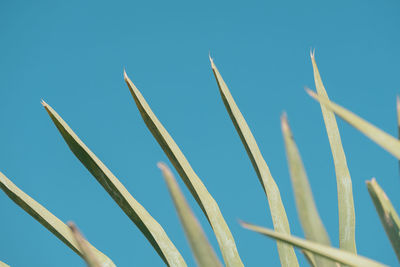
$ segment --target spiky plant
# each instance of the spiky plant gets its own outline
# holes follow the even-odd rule
[[[281,116],[281,123],[290,173],[298,212],[301,224],[305,234],[305,239],[291,236],[290,227],[278,187],[274,180],[251,131],[216,66],[210,57],[211,65],[224,104],[251,161],[266,196],[270,209],[274,230],[243,222],[239,223],[245,228],[276,239],[279,256],[283,267],[299,266],[294,247],[300,248],[311,266],[386,266],[383,264],[357,254],[355,238],[355,218],[351,179],[336,120],[335,114],[366,135],[400,160],[400,141],[379,129],[342,107],[329,100],[312,52],[311,56],[317,93],[307,89],[308,93],[320,103],[334,162],[337,182],[339,221],[339,248],[332,247],[327,233],[318,213],[300,154],[291,132],[286,114]],[[223,264],[211,246],[202,228],[187,202],[169,168],[163,163],[158,164],[164,177],[197,264],[206,267],[220,267],[224,264],[229,267],[243,266],[233,237],[218,205],[168,132],[157,118],[141,93],[124,72],[124,78],[140,113],[146,125],[163,150],[202,210],[215,234],[223,259]],[[186,266],[184,259],[159,224],[88,147],[80,139],[52,107],[43,101],[43,106],[71,150],[144,235],[167,266]],[[41,205],[22,191],[0,172],[0,187],[10,198],[86,261],[88,266],[97,267],[115,266],[111,260],[84,239],[74,223],[65,224]],[[367,182],[367,187],[382,223],[398,258],[400,261],[400,220],[389,199],[374,178]],[[398,112],[400,115],[400,105],[398,101]],[[9,266],[1,262],[0,266]]]

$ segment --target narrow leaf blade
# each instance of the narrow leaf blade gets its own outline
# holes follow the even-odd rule
[[[316,243],[312,241],[305,240],[297,237],[278,232],[262,227],[254,225],[247,223],[241,222],[241,225],[245,228],[281,241],[290,244],[299,248],[319,255],[326,258],[339,263],[349,266],[366,267],[364,266],[373,267],[383,267],[387,265],[385,265],[368,258],[343,250],[339,249]]]
[[[159,224],[147,211],[144,207],[139,204],[122,184],[113,174],[78,137],[61,117],[47,103],[43,102],[42,104],[69,147],[74,154],[96,179],[126,214],[136,225],[148,240],[165,263],[169,266],[186,266],[182,257],[163,229]]]
[[[76,225],[72,222],[68,222],[67,224],[71,230],[74,238],[79,247],[81,252],[82,252],[83,258],[86,262],[88,266],[89,267],[101,267],[101,265],[99,261],[93,252],[93,250],[89,247],[85,238],[84,238],[79,230]]]
[[[398,259],[400,262],[400,221],[399,217],[390,200],[387,196],[383,190],[376,181],[374,177],[371,181],[366,182],[369,193],[372,199],[382,224],[389,239],[395,252]]]
[[[397,118],[398,134],[398,140],[400,140],[400,98],[398,95],[396,101],[397,114]],[[399,171],[400,169],[400,159],[399,161]]]
[[[64,243],[81,257],[83,257],[83,253],[73,236],[73,235],[68,226],[50,212],[48,210],[25,193],[7,178],[4,174],[0,172],[0,188],[6,193],[8,197],[29,214]],[[114,263],[109,258],[87,242],[88,246],[90,246],[94,254],[99,260],[102,267],[115,267]]]
[[[124,77],[141,115],[146,125],[165,153],[177,171],[206,216],[210,224],[213,229],[219,245],[222,255],[227,266],[244,266],[238,253],[234,239],[221,213],[218,205],[195,172],[175,142],[153,112],[142,95],[129,78],[125,72]]]
[[[317,267],[317,265],[315,261],[314,254],[313,254],[310,252],[305,250],[301,250],[302,253],[311,267]]]
[[[345,121],[368,137],[373,141],[390,153],[398,159],[400,159],[400,141],[358,116],[350,111],[323,97],[318,96],[316,93],[309,89],[307,89],[307,93],[322,104],[327,108],[331,110],[337,115]]]
[[[263,189],[267,196],[274,227],[276,231],[290,234],[290,229],[289,224],[283,203],[282,202],[279,190],[261,153],[254,137],[250,129],[235,102],[227,86],[210,56],[211,66],[219,88],[222,99],[233,123],[239,135],[256,172]],[[298,266],[298,262],[293,247],[277,241],[279,255],[282,266]]]
[[[339,131],[334,113],[321,104],[321,108],[331,149],[333,157],[335,168],[337,184],[339,220],[339,242],[340,248],[351,252],[356,253],[355,232],[355,218],[354,203],[352,189],[352,183],[349,171],[347,165],[347,160],[343,148]],[[315,59],[313,52],[311,56],[314,73],[315,84],[317,89],[318,95],[327,99],[329,99],[321,79],[319,71]]]
[[[158,166],[161,170],[172,198],[179,217],[196,260],[198,266],[203,267],[222,267],[222,266],[207,238],[201,226],[186,200],[178,184],[169,168],[163,163],[159,163]]]
[[[330,246],[330,241],[326,230],[319,215],[305,169],[297,146],[293,137],[293,135],[289,125],[286,113],[284,113],[281,118],[281,126],[285,144],[286,152],[290,173],[290,175],[295,196],[297,211],[299,215],[300,221],[305,234],[306,239],[325,245]],[[316,256],[315,261],[317,266],[332,266],[335,265],[323,258]]]

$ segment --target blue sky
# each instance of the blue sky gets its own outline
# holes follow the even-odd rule
[[[317,62],[328,93],[333,100],[355,112],[391,134],[396,135],[395,97],[399,93],[400,45],[400,5],[398,1],[196,1],[15,1],[1,1],[0,8],[1,57],[0,64],[0,123],[0,168],[13,182],[64,221],[74,220],[90,241],[120,266],[163,266],[162,261],[139,231],[69,150],[40,104],[42,98],[58,112],[81,138],[114,173],[134,196],[162,225],[189,265],[193,266],[194,262],[167,190],[155,163],[168,160],[143,123],[123,79],[124,68],[180,147],[219,205],[235,237],[241,258],[247,266],[280,265],[274,241],[241,228],[236,221],[241,219],[268,227],[272,225],[266,198],[244,149],[224,107],[207,58],[210,52],[254,134],[281,192],[293,234],[303,236],[296,212],[280,128],[279,116],[285,109],[304,161],[320,213],[334,245],[338,245],[337,193],[333,163],[319,105],[304,92],[304,86],[314,87],[311,62],[309,56],[310,49],[315,48]],[[366,189],[365,180],[375,177],[399,210],[400,178],[396,159],[342,121],[338,121],[353,183],[356,218],[357,252],[390,265],[396,265],[396,259]],[[0,260],[14,266],[84,266],[83,261],[67,247],[0,192]],[[216,241],[206,221],[185,187],[185,192],[216,250]]]

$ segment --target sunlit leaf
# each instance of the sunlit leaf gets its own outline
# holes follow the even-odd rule
[[[175,178],[169,168],[163,163],[158,163],[158,166],[162,171],[165,180],[172,198],[179,217],[185,231],[185,233],[196,260],[198,266],[203,267],[222,267],[222,266],[207,238],[201,226],[186,200]]]
[[[147,211],[144,207],[139,204],[122,184],[112,173],[78,137],[61,117],[46,103],[42,103],[57,128],[71,150],[75,155],[104,188],[125,213],[136,225],[148,240],[166,264],[170,266],[186,266],[185,262],[180,254],[168,237],[163,229],[159,224]]]
[[[238,133],[250,159],[256,172],[260,182],[267,196],[274,227],[276,231],[290,234],[290,229],[284,206],[282,202],[279,190],[261,153],[254,137],[244,118],[236,104],[227,86],[214,63],[210,56],[211,65],[214,75],[217,81],[221,96],[231,119]],[[293,247],[277,241],[279,255],[282,266],[289,267],[298,266],[298,262]]]
[[[399,217],[390,200],[374,178],[370,181],[367,181],[367,187],[383,226],[395,252],[398,259],[400,262],[400,221]]]
[[[76,241],[69,227],[60,220],[45,208],[25,193],[9,180],[4,174],[0,173],[0,187],[8,196],[12,200],[29,214],[46,228],[81,257],[83,257],[83,253]],[[114,263],[105,255],[99,251],[89,243],[86,240],[88,248],[90,247],[102,267],[115,267]]]
[[[321,104],[321,108],[331,149],[333,157],[335,168],[337,184],[339,220],[339,242],[340,248],[351,252],[356,253],[355,232],[355,217],[353,196],[352,189],[352,183],[349,171],[347,165],[346,157],[343,148],[335,116],[333,112]],[[318,95],[326,99],[329,99],[321,79],[320,74],[315,61],[314,53],[311,53],[311,56],[314,73],[315,84],[317,89]]]
[[[238,253],[234,239],[221,213],[218,205],[214,199],[210,194],[185,157],[175,142],[152,111],[150,107],[142,95],[125,73],[124,72],[124,77],[136,104],[145,123],[175,168],[203,211],[215,233],[224,261],[227,266],[243,266],[243,264]]]
[[[287,118],[286,113],[284,113],[281,118],[281,124],[285,145],[292,184],[295,196],[297,210],[305,235],[306,239],[325,245],[330,246],[330,241],[328,235],[319,215],[313,196],[313,194],[308,179],[300,154],[292,134]],[[316,266],[333,266],[335,265],[331,262],[316,255],[315,260]]]
[[[76,225],[72,222],[68,222],[67,224],[71,230],[75,240],[79,248],[82,253],[82,255],[88,266],[89,267],[101,267],[101,265],[95,255],[93,251],[88,245],[86,239],[84,238],[79,230]]]
[[[11,267],[5,263],[0,261],[0,267]]]
[[[241,222],[241,225],[245,228],[281,241],[292,245],[304,250],[308,251],[344,265],[350,266],[361,267],[382,267],[387,266],[368,258],[346,251],[317,243],[286,234],[277,232],[269,229],[247,223]]]
[[[319,96],[309,89],[307,89],[308,94],[322,104],[327,108],[331,110],[341,118],[375,142],[398,159],[400,159],[400,141],[363,119],[358,116],[350,111],[336,104],[328,99]]]

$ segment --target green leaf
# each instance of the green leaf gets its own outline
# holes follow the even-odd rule
[[[320,244],[293,236],[287,234],[281,233],[265,228],[247,223],[241,222],[241,225],[245,228],[281,241],[290,244],[299,248],[319,255],[326,258],[339,263],[349,266],[362,267],[383,267],[387,265],[385,265],[368,258],[349,252],[339,249]]]
[[[309,89],[306,89],[308,94],[322,104],[327,108],[332,111],[341,118],[375,142],[398,159],[400,159],[400,141],[378,128],[346,109],[336,104],[328,99],[319,96]]]
[[[259,149],[255,139],[244,118],[236,104],[228,88],[213,61],[210,56],[211,65],[214,75],[217,81],[221,96],[231,119],[239,135],[256,172],[260,182],[267,196],[274,227],[276,231],[290,234],[290,229],[289,224],[283,203],[282,202],[279,190]],[[293,247],[277,241],[279,255],[282,266],[298,266],[298,262]]]
[[[189,206],[172,173],[165,163],[157,163],[162,172],[172,198],[179,217],[185,231],[186,236],[188,240],[196,260],[198,266],[203,267],[222,267],[222,266],[207,238],[199,222]]]
[[[140,92],[124,72],[124,77],[136,104],[146,125],[162,148],[177,171],[206,216],[215,234],[223,256],[225,263],[228,267],[233,266],[243,266],[243,264],[238,253],[234,239],[224,219],[216,202],[207,190],[205,186],[195,172],[175,142],[152,111],[150,107]]]
[[[285,112],[281,118],[281,126],[285,144],[286,152],[290,173],[293,188],[295,196],[297,211],[299,215],[301,224],[305,234],[306,239],[325,245],[330,246],[330,241],[326,230],[321,220],[314,200],[313,195],[307,176],[303,163],[288,122],[286,114]],[[334,264],[323,258],[316,256],[315,261],[317,266],[334,266]]]
[[[99,261],[93,252],[93,250],[89,247],[85,238],[84,238],[79,230],[76,225],[72,222],[68,222],[67,224],[71,230],[75,240],[78,245],[79,248],[82,253],[82,255],[88,266],[89,267],[101,267],[101,265]]]
[[[8,196],[12,200],[52,233],[76,253],[83,258],[83,251],[82,251],[74,238],[72,233],[66,224],[65,224],[45,208],[25,193],[9,180],[5,175],[0,172],[0,187]],[[89,243],[87,241],[87,245],[92,249],[94,255],[98,258],[100,263],[102,267],[115,267],[114,263],[105,255],[99,251]]]
[[[335,167],[337,185],[338,199],[339,223],[339,242],[340,248],[351,252],[356,253],[355,232],[355,217],[353,196],[352,189],[352,183],[349,171],[347,165],[346,157],[343,148],[335,116],[333,112],[321,104],[321,108],[332,153]],[[317,89],[318,95],[326,99],[329,99],[321,79],[315,60],[314,53],[311,53],[311,56],[314,73],[315,84]]]
[[[104,188],[125,213],[136,225],[148,240],[163,260],[169,266],[186,266],[186,264],[178,251],[168,237],[163,229],[159,224],[147,211],[144,207],[139,204],[122,184],[112,173],[78,137],[61,117],[46,103],[42,102],[43,105],[57,128],[71,150],[75,155]]]
[[[400,262],[400,221],[399,217],[392,204],[390,200],[374,178],[370,181],[366,182],[369,193],[372,199],[383,226],[395,252],[398,259]]]

